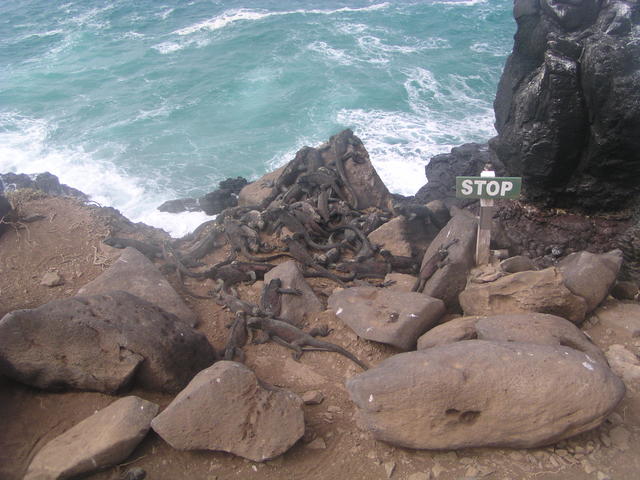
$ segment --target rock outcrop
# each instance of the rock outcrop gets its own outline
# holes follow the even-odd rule
[[[162,413],[152,421],[152,428],[174,448],[182,450],[222,450],[258,462],[266,461],[287,451],[304,433],[305,426],[301,398],[291,392],[262,383],[248,367],[235,362],[221,361],[199,373]]]
[[[598,426],[623,398],[625,391],[623,383],[605,364],[589,360],[585,354],[568,347],[475,340],[470,340],[392,356],[372,369],[347,380],[347,389],[357,408],[359,424],[373,434],[374,438],[399,446],[422,449],[448,449],[490,446],[525,448],[547,445]]]
[[[111,267],[95,279],[87,284],[78,291],[78,295],[83,296],[97,295],[116,290],[126,291],[160,307],[166,311],[175,315],[181,320],[192,327],[196,326],[198,322],[196,315],[189,309],[181,298],[153,263],[137,250],[131,247],[127,247]]]
[[[146,389],[173,392],[180,391],[196,373],[212,364],[216,360],[215,352],[204,335],[194,330],[175,316],[129,293],[116,291],[109,294],[56,300],[30,310],[18,310],[5,315],[0,322],[0,368],[6,376],[26,384],[45,389],[73,388],[111,393],[117,392],[133,382]]]
[[[515,0],[514,16],[518,25],[513,51],[506,63],[494,104],[498,135],[489,143],[510,174],[523,177],[523,191],[528,199],[551,206],[568,207],[578,206],[590,210],[613,210],[624,206],[634,199],[640,188],[640,137],[636,134],[640,129],[640,45],[637,41],[637,26],[640,19],[640,6],[636,1],[618,0],[579,0],[568,2],[556,0]]]
[[[126,459],[146,435],[150,427],[151,421],[157,413],[158,405],[134,396],[128,396],[118,400],[77,424],[49,442],[36,454],[28,468],[24,480],[52,480],[74,478],[86,473],[119,463]]]

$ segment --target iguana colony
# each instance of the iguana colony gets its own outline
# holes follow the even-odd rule
[[[367,235],[395,216],[403,214],[408,221],[434,222],[435,218],[425,206],[395,202],[390,210],[371,207],[362,210],[357,188],[351,182],[348,173],[349,163],[360,164],[366,162],[360,140],[350,131],[344,131],[319,148],[303,147],[272,183],[264,186],[272,190],[261,206],[236,206],[225,209],[215,219],[204,223],[192,233],[180,239],[162,243],[136,239],[106,238],[105,243],[118,248],[134,247],[152,258],[164,258],[164,271],[174,271],[185,295],[213,300],[236,314],[222,357],[244,361],[243,348],[247,342],[248,330],[262,330],[266,337],[295,350],[297,359],[305,347],[340,353],[366,369],[366,365],[340,346],[316,339],[315,335],[329,333],[326,328],[311,325],[309,334],[279,318],[284,295],[301,295],[300,291],[282,288],[281,279],[274,279],[264,285],[259,305],[241,299],[236,288],[239,284],[262,280],[267,272],[284,260],[294,259],[306,277],[322,277],[344,287],[348,284],[384,287],[393,282],[373,283],[368,279],[382,280],[391,272],[419,274],[413,291],[421,291],[428,279],[445,259],[449,245],[443,246],[422,270],[418,273],[420,251],[415,251],[413,256],[398,256],[371,243]],[[198,281],[213,280],[216,286],[205,296],[193,293],[182,283],[185,277]],[[228,253],[225,259],[213,265],[207,265],[202,261],[208,254],[224,248]]]

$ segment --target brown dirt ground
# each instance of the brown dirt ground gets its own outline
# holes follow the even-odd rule
[[[273,344],[247,346],[247,364],[263,380],[301,394],[311,390],[321,390],[325,400],[319,405],[304,407],[307,430],[304,438],[280,458],[264,463],[254,463],[226,453],[205,451],[185,452],[174,450],[152,431],[123,464],[88,476],[96,480],[116,480],[128,468],[135,466],[146,470],[148,480],[174,479],[219,480],[235,478],[278,479],[419,479],[436,478],[444,480],[465,479],[636,479],[640,470],[640,394],[629,390],[623,402],[602,426],[595,430],[553,446],[529,450],[483,449],[437,452],[398,448],[373,440],[369,434],[358,429],[354,417],[354,408],[343,385],[346,379],[359,372],[359,368],[339,355],[321,352],[306,353],[299,363],[293,360],[289,351]],[[103,216],[73,200],[58,198],[36,198],[21,202],[22,215],[43,214],[45,219],[11,229],[0,238],[0,316],[15,309],[35,307],[53,299],[71,296],[83,285],[97,276],[119,255],[119,251],[100,243],[111,229]],[[114,397],[97,393],[78,392],[48,393],[0,378],[0,480],[21,479],[33,455],[48,441],[112,401]],[[372,365],[393,354],[393,349],[360,339],[327,311],[313,321],[328,323],[334,330],[328,339],[349,349]],[[199,328],[218,350],[223,345],[230,314],[211,301],[184,297],[201,319]],[[604,348],[618,342],[637,354],[640,346],[636,340],[596,324],[587,328],[595,343]],[[40,285],[41,277],[49,270],[58,271],[64,279],[64,285],[52,288]],[[172,400],[172,396],[135,390],[131,393],[157,403],[163,408]],[[329,295],[334,286],[333,282],[315,279],[311,281],[316,291]],[[258,298],[259,285],[241,288],[241,296],[249,300]],[[204,293],[208,286],[194,281],[187,286],[195,292]],[[220,252],[205,259],[212,263]],[[628,443],[624,439],[625,432],[631,435]],[[177,287],[175,278],[168,278]]]

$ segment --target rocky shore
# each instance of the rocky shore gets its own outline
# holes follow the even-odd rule
[[[639,469],[640,395],[640,320],[635,171],[640,157],[628,133],[640,121],[637,56],[640,8],[633,2],[520,0],[513,3],[518,32],[495,102],[498,136],[485,145],[469,144],[433,158],[426,168],[427,184],[411,198],[391,194],[377,175],[363,142],[347,129],[317,147],[303,147],[288,164],[258,180],[229,179],[200,199],[179,199],[160,206],[165,211],[201,210],[216,216],[185,237],[173,240],[161,230],[128,221],[114,209],[99,207],[52,176],[1,175],[0,219],[0,478],[12,479],[93,478],[97,479],[352,478],[444,479],[474,478],[633,479]],[[456,175],[478,175],[488,163],[500,174],[523,176],[523,199],[497,202],[492,221],[491,262],[477,266],[474,258],[479,204],[453,196]],[[617,105],[622,95],[630,108]]]

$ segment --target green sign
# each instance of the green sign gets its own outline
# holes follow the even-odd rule
[[[461,198],[478,199],[476,198],[489,199],[507,198],[509,199],[518,198],[521,190],[521,177],[456,177],[456,197]]]

